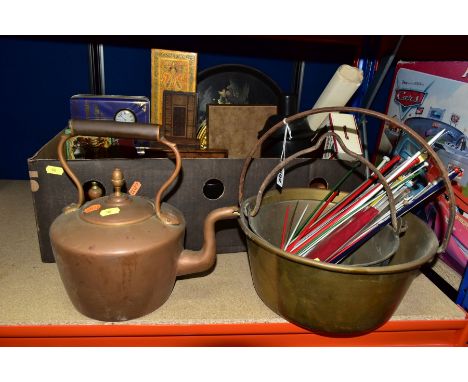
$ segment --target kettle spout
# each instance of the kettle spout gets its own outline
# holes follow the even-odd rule
[[[216,256],[215,223],[220,220],[236,218],[239,216],[239,210],[237,206],[232,206],[215,209],[206,216],[204,223],[204,243],[202,249],[199,251],[183,250],[179,258],[177,266],[177,276],[180,276],[195,273],[202,272],[211,268],[215,262]]]

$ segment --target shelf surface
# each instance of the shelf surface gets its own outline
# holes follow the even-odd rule
[[[2,246],[0,246],[0,325],[102,325],[103,323],[83,316],[75,310],[65,292],[55,264],[41,263],[29,181],[0,180],[0,225],[2,233]],[[283,319],[266,307],[256,294],[252,282],[246,253],[219,254],[217,263],[212,272],[202,277],[190,277],[177,280],[172,294],[166,303],[153,313],[141,318],[121,323],[112,323],[112,325],[163,325],[285,323]],[[422,274],[416,278],[402,302],[390,321],[419,320],[465,320],[465,313]]]

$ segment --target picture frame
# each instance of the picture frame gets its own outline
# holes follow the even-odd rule
[[[258,140],[258,134],[265,126],[269,118],[277,114],[278,110],[277,105],[248,105],[216,104],[207,104],[207,125],[208,145],[209,149],[223,149],[228,151],[228,158],[246,158]],[[253,154],[254,159],[260,157],[260,146],[257,151]]]
[[[199,141],[197,138],[197,92],[187,92],[171,91],[165,90],[163,94],[163,120],[164,133],[167,138],[178,145],[199,148]]]
[[[163,95],[165,90],[188,92],[195,92],[197,84],[197,53],[157,49],[151,49],[151,123],[161,125],[163,118]]]

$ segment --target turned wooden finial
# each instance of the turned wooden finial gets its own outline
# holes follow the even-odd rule
[[[114,187],[114,192],[116,196],[120,196],[121,194],[121,189],[124,184],[125,181],[124,176],[122,172],[119,168],[115,168],[112,174],[112,183]]]

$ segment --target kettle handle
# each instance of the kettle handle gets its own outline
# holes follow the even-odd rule
[[[412,129],[403,123],[385,114],[368,109],[353,107],[323,107],[302,112],[286,118],[272,127],[259,139],[246,158],[244,162],[240,177],[238,197],[240,207],[242,205],[244,197],[244,185],[246,174],[254,154],[264,141],[283,126],[285,122],[290,123],[306,116],[323,113],[337,112],[352,113],[357,113],[374,117],[395,127],[404,131],[417,141],[428,153],[432,158],[439,170],[444,183],[449,201],[449,216],[444,238],[437,251],[439,253],[443,252],[448,244],[455,220],[455,198],[452,186],[448,176],[448,173],[443,163],[432,147],[420,136]]]
[[[175,144],[165,139],[165,137],[160,135],[160,126],[151,124],[132,123],[128,125],[120,122],[95,120],[72,120],[69,121],[70,135],[62,134],[57,147],[57,152],[58,158],[64,170],[76,186],[78,190],[78,202],[67,208],[79,208],[85,201],[84,191],[80,181],[68,165],[64,155],[64,146],[66,141],[71,137],[80,135],[85,136],[99,136],[119,138],[130,138],[155,141],[159,142],[170,148],[175,155],[176,164],[173,172],[156,194],[155,199],[155,213],[162,222],[168,224],[178,224],[176,218],[161,211],[161,200],[164,192],[178,176],[181,168],[181,156]]]

